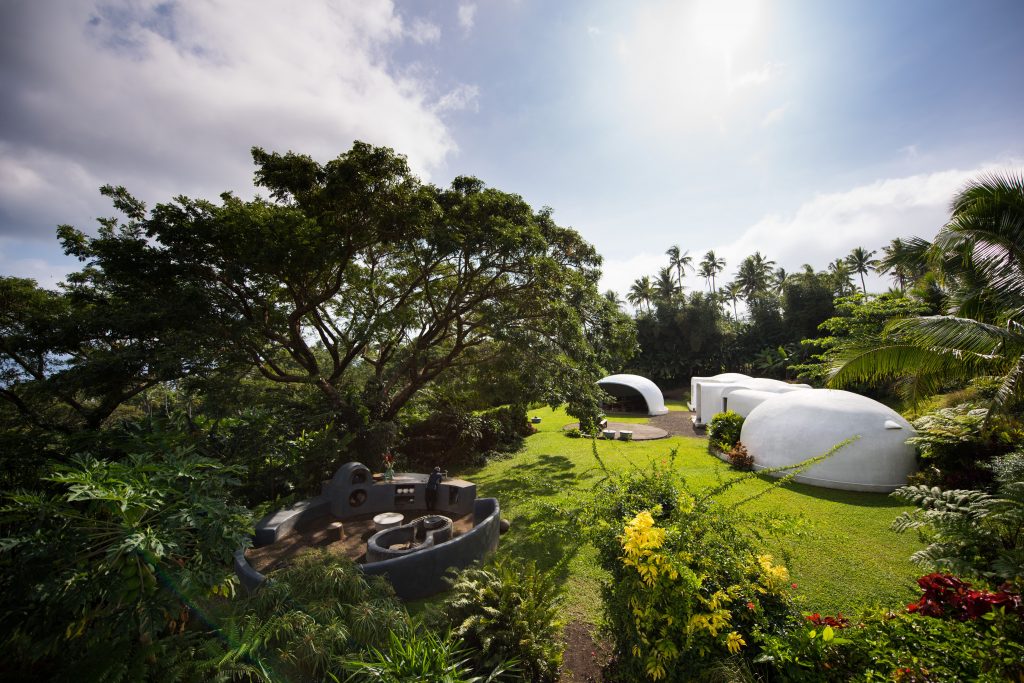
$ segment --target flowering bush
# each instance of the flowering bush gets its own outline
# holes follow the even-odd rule
[[[669,461],[605,482],[593,500],[590,519],[602,565],[613,577],[604,587],[604,608],[615,645],[614,680],[629,681],[690,680],[733,656],[744,656],[759,649],[757,634],[793,627],[801,622],[791,603],[792,590],[788,570],[758,550],[743,526],[747,520],[741,513],[716,503],[711,492],[690,490]]]

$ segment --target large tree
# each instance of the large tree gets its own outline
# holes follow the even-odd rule
[[[129,220],[93,238],[66,226],[60,232],[66,250],[88,263],[79,283],[85,288],[100,276],[133,292],[157,292],[162,300],[186,300],[197,318],[181,321],[186,326],[202,321],[201,333],[224,348],[224,359],[244,360],[270,381],[315,387],[336,411],[349,406],[353,371],[359,368],[364,399],[378,419],[391,420],[418,391],[450,369],[485,364],[509,352],[532,356],[539,362],[568,364],[582,371],[576,379],[582,403],[599,370],[583,331],[580,312],[601,299],[596,287],[600,257],[575,231],[556,225],[549,210],[534,211],[518,196],[487,187],[476,178],[457,177],[447,189],[423,183],[409,171],[405,158],[388,149],[357,142],[350,151],[323,165],[299,153],[277,154],[253,149],[257,184],[270,192],[270,198],[246,201],[225,193],[219,203],[181,197],[148,211],[122,188],[107,188]]]

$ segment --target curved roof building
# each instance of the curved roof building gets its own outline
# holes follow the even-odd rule
[[[641,376],[629,374],[609,375],[596,383],[606,392],[627,406],[636,406],[646,410],[647,414],[653,416],[665,414],[669,412],[666,406],[660,389],[650,380]]]
[[[888,492],[906,484],[906,477],[916,469],[915,448],[905,441],[917,432],[904,418],[888,407],[867,397],[845,391],[822,389],[807,389],[780,394],[765,400],[751,410],[743,425],[740,439],[754,460],[755,469],[773,468],[796,464],[825,453],[835,445],[851,437],[855,440],[795,477],[796,481],[821,487],[859,491]],[[787,471],[772,473],[777,477],[785,476]]]

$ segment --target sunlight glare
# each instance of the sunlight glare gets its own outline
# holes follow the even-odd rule
[[[759,5],[758,0],[700,0],[696,6],[693,19],[693,29],[699,41],[710,47],[715,47],[730,53],[740,46],[752,35],[757,24]]]

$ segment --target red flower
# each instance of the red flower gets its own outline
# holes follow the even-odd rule
[[[753,602],[752,601],[748,601],[746,605],[749,610],[754,610],[755,608],[755,606]]]
[[[797,587],[797,583],[791,583],[791,588],[795,590],[798,586]]]

